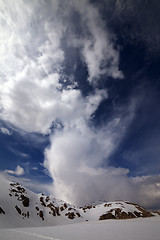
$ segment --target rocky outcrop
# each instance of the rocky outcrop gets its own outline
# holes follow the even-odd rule
[[[99,218],[99,220],[114,219],[126,219],[142,217],[150,217],[154,216],[151,212],[141,207],[137,204],[130,203],[128,202],[124,202],[124,203],[129,205],[130,206],[134,206],[135,208],[135,210],[131,212],[132,211],[127,211],[127,208],[124,208],[124,207],[123,203],[119,203],[117,204],[121,206],[120,208],[113,208],[108,211],[104,214],[102,214]],[[112,206],[112,204],[104,204],[104,207],[108,207],[111,208]]]
[[[8,194],[12,197],[14,193],[14,196],[18,199],[16,200],[21,201],[24,207],[29,207],[29,198],[25,195],[27,195],[27,193],[24,187],[20,186],[20,184],[18,183],[10,183],[11,188],[9,190],[10,193]]]
[[[146,210],[146,209],[142,207],[137,204],[132,203],[128,202],[124,202],[127,204],[129,204],[134,206],[142,213],[140,213],[136,211],[133,213],[138,217],[151,217],[155,215],[151,212],[152,211]]]
[[[118,208],[117,209],[113,209],[111,210],[107,213],[100,216],[99,220],[114,219],[124,219],[135,218],[137,217],[134,213],[130,212],[127,213]]]

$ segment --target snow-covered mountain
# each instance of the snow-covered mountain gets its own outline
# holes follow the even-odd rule
[[[155,215],[155,214],[143,208],[136,204],[131,203],[122,201],[110,202],[101,202],[93,203],[83,207],[77,208],[70,204],[60,200],[54,198],[52,199],[48,196],[41,194],[37,194],[25,188],[18,183],[11,182],[7,180],[1,175],[0,176],[0,228],[22,227],[45,226],[61,225],[71,223],[76,223],[80,222],[89,221],[111,219],[124,219],[142,217],[150,217]]]

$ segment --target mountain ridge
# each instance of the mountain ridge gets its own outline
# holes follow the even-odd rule
[[[51,226],[62,225],[87,221],[101,220],[112,219],[128,219],[140,217],[150,217],[158,214],[147,210],[137,204],[132,203],[125,201],[103,202],[97,202],[86,205],[78,208],[64,201],[55,199],[45,195],[41,193],[37,194],[24,187],[18,183],[7,180],[0,174],[0,182],[1,180],[0,189],[0,228],[22,227]]]

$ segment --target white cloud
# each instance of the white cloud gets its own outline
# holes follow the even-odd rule
[[[23,175],[25,172],[23,168],[18,165],[17,166],[15,170],[16,171],[10,170],[5,170],[5,172],[11,174],[19,176]]]
[[[111,39],[105,29],[104,24],[97,9],[92,6],[89,2],[85,0],[80,3],[76,1],[64,1],[65,13],[61,12],[62,5],[57,1],[51,2],[35,1],[31,5],[31,1],[19,1],[15,3],[13,8],[11,2],[2,0],[0,14],[0,43],[0,56],[2,60],[3,66],[1,66],[0,79],[0,118],[11,123],[24,130],[30,132],[39,132],[45,134],[50,133],[49,129],[55,120],[59,119],[63,122],[78,115],[79,109],[84,118],[89,118],[84,116],[82,109],[87,99],[83,99],[79,90],[74,89],[75,84],[64,90],[59,82],[62,76],[65,78],[63,74],[63,62],[68,56],[61,42],[68,36],[68,40],[74,38],[75,40],[75,34],[74,30],[70,30],[70,24],[73,25],[70,15],[72,11],[78,11],[82,24],[86,23],[86,27],[89,31],[89,35],[84,34],[84,38],[80,39],[80,45],[78,47],[88,68],[89,74],[89,80],[92,84],[94,78],[97,78],[104,73],[109,76],[116,77],[122,77],[122,73],[118,69],[118,60],[119,62],[118,52],[113,48]],[[101,97],[102,92],[96,91],[92,101],[85,110],[85,115],[90,113],[86,111],[93,111],[97,106],[97,98]],[[73,113],[73,107],[75,112],[72,116],[69,114]],[[102,70],[103,63],[105,65]]]
[[[53,111],[50,112],[51,108],[56,105],[59,98],[60,93],[58,89],[60,86],[59,82],[61,67],[61,65],[64,59],[64,54],[60,44],[63,30],[63,26],[59,21],[57,25],[54,17],[58,4],[55,0],[51,10],[49,4],[51,3],[46,4],[45,2],[34,1],[34,3],[21,1],[15,3],[13,8],[10,2],[1,1],[0,26],[3,26],[0,30],[0,56],[3,63],[1,67],[0,78],[0,103],[1,111],[0,116],[3,120],[8,121],[26,131],[31,131],[46,133],[51,125],[54,118]],[[52,15],[52,20],[49,19]],[[45,119],[48,119],[47,123]]]
[[[4,127],[0,127],[0,132],[6,135],[11,135],[11,133],[8,129]]]
[[[132,194],[131,182],[127,176],[129,170],[121,168],[109,167],[109,163],[108,161],[109,157],[115,150],[122,139],[128,127],[134,116],[133,107],[129,107],[128,113],[127,117],[121,117],[113,119],[103,128],[96,130],[88,126],[88,121],[85,121],[78,116],[75,122],[71,124],[66,123],[63,129],[57,130],[55,134],[51,138],[51,145],[45,152],[45,159],[44,166],[48,169],[51,176],[54,180],[53,185],[53,192],[58,198],[63,199],[74,204],[85,204],[91,201],[102,199],[109,201],[115,199],[127,199],[131,200]],[[106,168],[102,168],[105,159]]]
[[[39,169],[36,167],[32,167],[32,171],[33,170],[37,171]]]
[[[137,202],[141,203],[142,206],[152,209],[156,209],[159,208],[160,196],[160,175],[156,175],[152,176],[148,176],[134,177],[132,180],[136,187],[137,194],[136,194],[135,198]]]
[[[104,74],[107,76],[110,76],[114,78],[122,78],[123,76],[122,72],[118,69],[119,61],[119,55],[118,51],[114,49],[113,42],[113,36],[107,30],[106,26],[99,13],[98,8],[94,7],[88,0],[77,1],[71,0],[72,4],[81,17],[81,21],[82,29],[85,29],[83,33],[84,37],[75,37],[70,40],[72,45],[82,48],[81,52],[84,60],[88,68],[89,76],[88,80],[92,83],[96,83],[100,76]]]
[[[27,158],[26,159],[31,157],[29,155],[18,150],[11,147],[7,147],[9,148],[7,149],[16,155],[19,156],[23,158]]]
[[[31,63],[30,67],[26,67],[22,73],[16,78],[14,82],[10,83],[4,83],[1,98],[1,102],[5,110],[0,115],[3,120],[8,120],[12,123],[28,132],[36,132],[47,133],[53,121],[60,118],[62,122],[69,121],[71,122],[79,116],[81,115],[85,118],[88,119],[91,113],[93,113],[102,99],[107,96],[107,92],[100,90],[96,91],[94,95],[89,96],[84,100],[79,90],[73,89],[64,90],[58,89],[62,87],[61,86],[58,81],[59,79],[59,73],[53,73],[45,78],[41,79],[33,78],[34,68]]]

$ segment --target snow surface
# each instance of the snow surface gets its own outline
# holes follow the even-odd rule
[[[156,217],[148,218],[144,218],[125,220],[108,220],[102,221],[86,222],[80,223],[61,226],[48,227],[34,228],[22,228],[4,229],[0,229],[0,239],[3,240],[44,240],[48,239],[53,240],[109,240],[160,240],[160,217]]]

